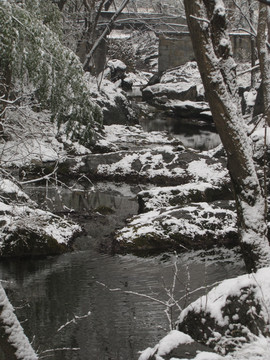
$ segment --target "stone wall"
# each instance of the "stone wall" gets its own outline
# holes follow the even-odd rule
[[[182,65],[189,61],[195,60],[193,49],[189,32],[184,32],[180,33],[163,33],[159,35],[159,49],[158,70],[162,72],[163,71]],[[251,45],[250,44],[250,38],[249,34],[241,33],[235,33],[230,35],[231,39],[234,56],[237,62],[244,62],[250,60]]]

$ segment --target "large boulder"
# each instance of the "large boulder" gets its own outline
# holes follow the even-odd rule
[[[230,247],[238,245],[238,238],[236,222],[236,215],[233,202],[223,202],[205,203],[193,203],[184,207],[178,206],[158,209],[134,216],[128,220],[127,225],[116,233],[115,240],[115,249],[119,252],[128,252],[140,254],[160,253],[166,251],[176,251],[181,252],[189,250],[208,249],[214,246],[225,246]]]
[[[233,195],[230,187],[229,180],[218,178],[220,179],[212,179],[212,182],[205,182],[191,183],[170,187],[156,187],[149,190],[145,190],[138,193],[139,211],[140,213],[154,210],[161,207],[176,206],[182,206],[192,202],[211,202],[218,200],[232,199]]]
[[[176,100],[168,100],[164,105],[160,104],[164,109],[164,110],[169,111],[175,115],[173,116],[177,116],[187,118],[195,118],[197,117],[204,118],[205,122],[207,119],[209,123],[213,123],[213,120],[208,103],[204,102],[199,102],[187,100],[186,101]]]
[[[81,228],[77,225],[56,216],[49,212],[34,208],[25,204],[21,205],[11,204],[8,205],[0,201],[0,232],[1,236],[0,247],[0,257],[8,257],[43,256],[60,254],[71,249],[71,241],[81,232]]]
[[[151,103],[156,104],[157,99],[162,99],[171,100],[179,100],[183,101],[187,100],[196,101],[197,97],[197,88],[195,84],[185,83],[160,83],[145,87],[142,91],[142,97],[144,101]]]
[[[80,226],[59,217],[50,212],[41,210],[37,206],[16,183],[15,180],[0,178],[0,192],[1,196],[0,207],[0,258],[9,257],[42,256],[59,254],[71,249],[71,242],[82,230]]]
[[[119,80],[123,80],[125,76],[125,74],[127,67],[121,60],[115,59],[113,59],[108,61],[107,66],[110,70],[110,80],[113,82],[115,82]]]
[[[131,104],[127,97],[125,93],[121,88],[121,79],[114,83],[106,79],[102,79],[98,84],[97,79],[88,74],[88,80],[89,88],[92,97],[102,110],[103,114],[103,124],[106,125],[116,124],[129,125],[136,124],[138,121],[135,113],[132,108]]]
[[[96,144],[99,148],[106,147],[110,150],[106,152],[109,152],[123,150],[132,150],[136,151],[141,150],[147,148],[168,145],[173,145],[176,147],[180,148],[181,142],[174,137],[169,134],[165,131],[151,131],[151,133],[144,131],[140,125],[131,126],[127,126],[114,124],[109,126],[104,126],[104,130]]]
[[[166,145],[154,149],[135,151],[119,151],[114,153],[102,154],[92,154],[85,157],[82,164],[76,167],[76,172],[82,172],[91,178],[100,179],[105,179],[141,183],[151,183],[163,185],[178,185],[205,179],[209,180],[213,177],[225,178],[228,173],[221,162],[206,155],[199,154],[193,151],[187,150],[182,146],[176,146]]]
[[[256,274],[249,274],[226,280],[222,282],[205,295],[190,304],[187,308],[183,309],[176,324],[178,331],[172,330],[152,348],[148,348],[141,352],[139,360],[165,360],[180,359],[207,360],[236,359],[269,359],[269,346],[270,340],[269,336],[270,286],[270,267],[258,270]]]
[[[269,337],[270,285],[270,268],[259,269],[256,274],[243,275],[233,279],[229,279],[224,281],[208,293],[189,305],[181,314],[179,318],[177,328],[185,333],[190,335],[193,339],[210,347],[221,354],[225,354],[245,346],[246,343],[256,341],[257,338]],[[261,358],[267,359],[262,356]]]

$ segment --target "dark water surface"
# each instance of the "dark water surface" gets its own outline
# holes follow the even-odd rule
[[[177,299],[185,295],[188,287],[192,291],[197,288],[243,273],[243,263],[227,251],[217,254],[208,254],[203,262],[202,253],[180,254],[177,260],[173,253],[149,258],[140,258],[130,255],[123,256],[104,254],[99,251],[93,230],[97,231],[96,238],[100,238],[98,226],[85,218],[84,224],[89,234],[79,239],[85,245],[77,247],[78,251],[59,256],[36,260],[9,261],[0,263],[0,278],[7,281],[4,285],[11,301],[22,324],[33,345],[41,354],[40,358],[60,360],[129,360],[138,359],[138,351],[154,345],[169,331],[169,325],[165,312],[165,305],[147,298],[129,293],[129,291],[148,295],[162,301],[168,300],[165,288],[171,288],[176,261],[179,271],[174,294]],[[115,206],[114,210],[124,214],[137,208],[131,192],[120,198],[119,194],[111,191],[106,201]],[[195,298],[206,291],[202,290],[183,299],[182,304]],[[106,191],[100,190],[92,193],[93,197],[106,196]],[[177,317],[178,313],[175,308],[172,316]],[[105,221],[110,221],[110,216],[104,217]],[[53,351],[43,352],[50,349],[60,349]],[[89,192],[87,200],[91,204]],[[135,208],[130,211],[132,203]]]
[[[144,130],[149,132],[154,131],[166,131],[182,142],[184,146],[193,149],[203,151],[212,149],[219,145],[221,142],[220,138],[215,129],[213,125],[207,125],[201,126],[197,124],[199,123],[198,119],[188,119],[174,118],[166,116],[161,112],[156,115],[151,119],[142,119],[140,123]]]

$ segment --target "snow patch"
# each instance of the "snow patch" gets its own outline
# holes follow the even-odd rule
[[[150,357],[155,355],[157,360],[158,359],[162,360],[162,356],[168,354],[175,348],[182,344],[189,344],[195,341],[188,335],[176,330],[172,330],[169,334],[164,337],[154,348],[148,348],[142,352],[139,358],[139,360],[148,360]]]

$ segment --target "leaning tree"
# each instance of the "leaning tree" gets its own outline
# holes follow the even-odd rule
[[[215,124],[227,155],[227,164],[234,190],[237,210],[240,244],[246,266],[248,271],[253,271],[260,267],[270,265],[270,249],[267,234],[267,211],[265,199],[256,171],[252,155],[252,149],[250,139],[248,138],[238,99],[238,90],[236,82],[236,65],[232,56],[231,44],[227,30],[226,11],[222,0],[184,0],[186,15],[195,54],[208,101],[210,106]]]

